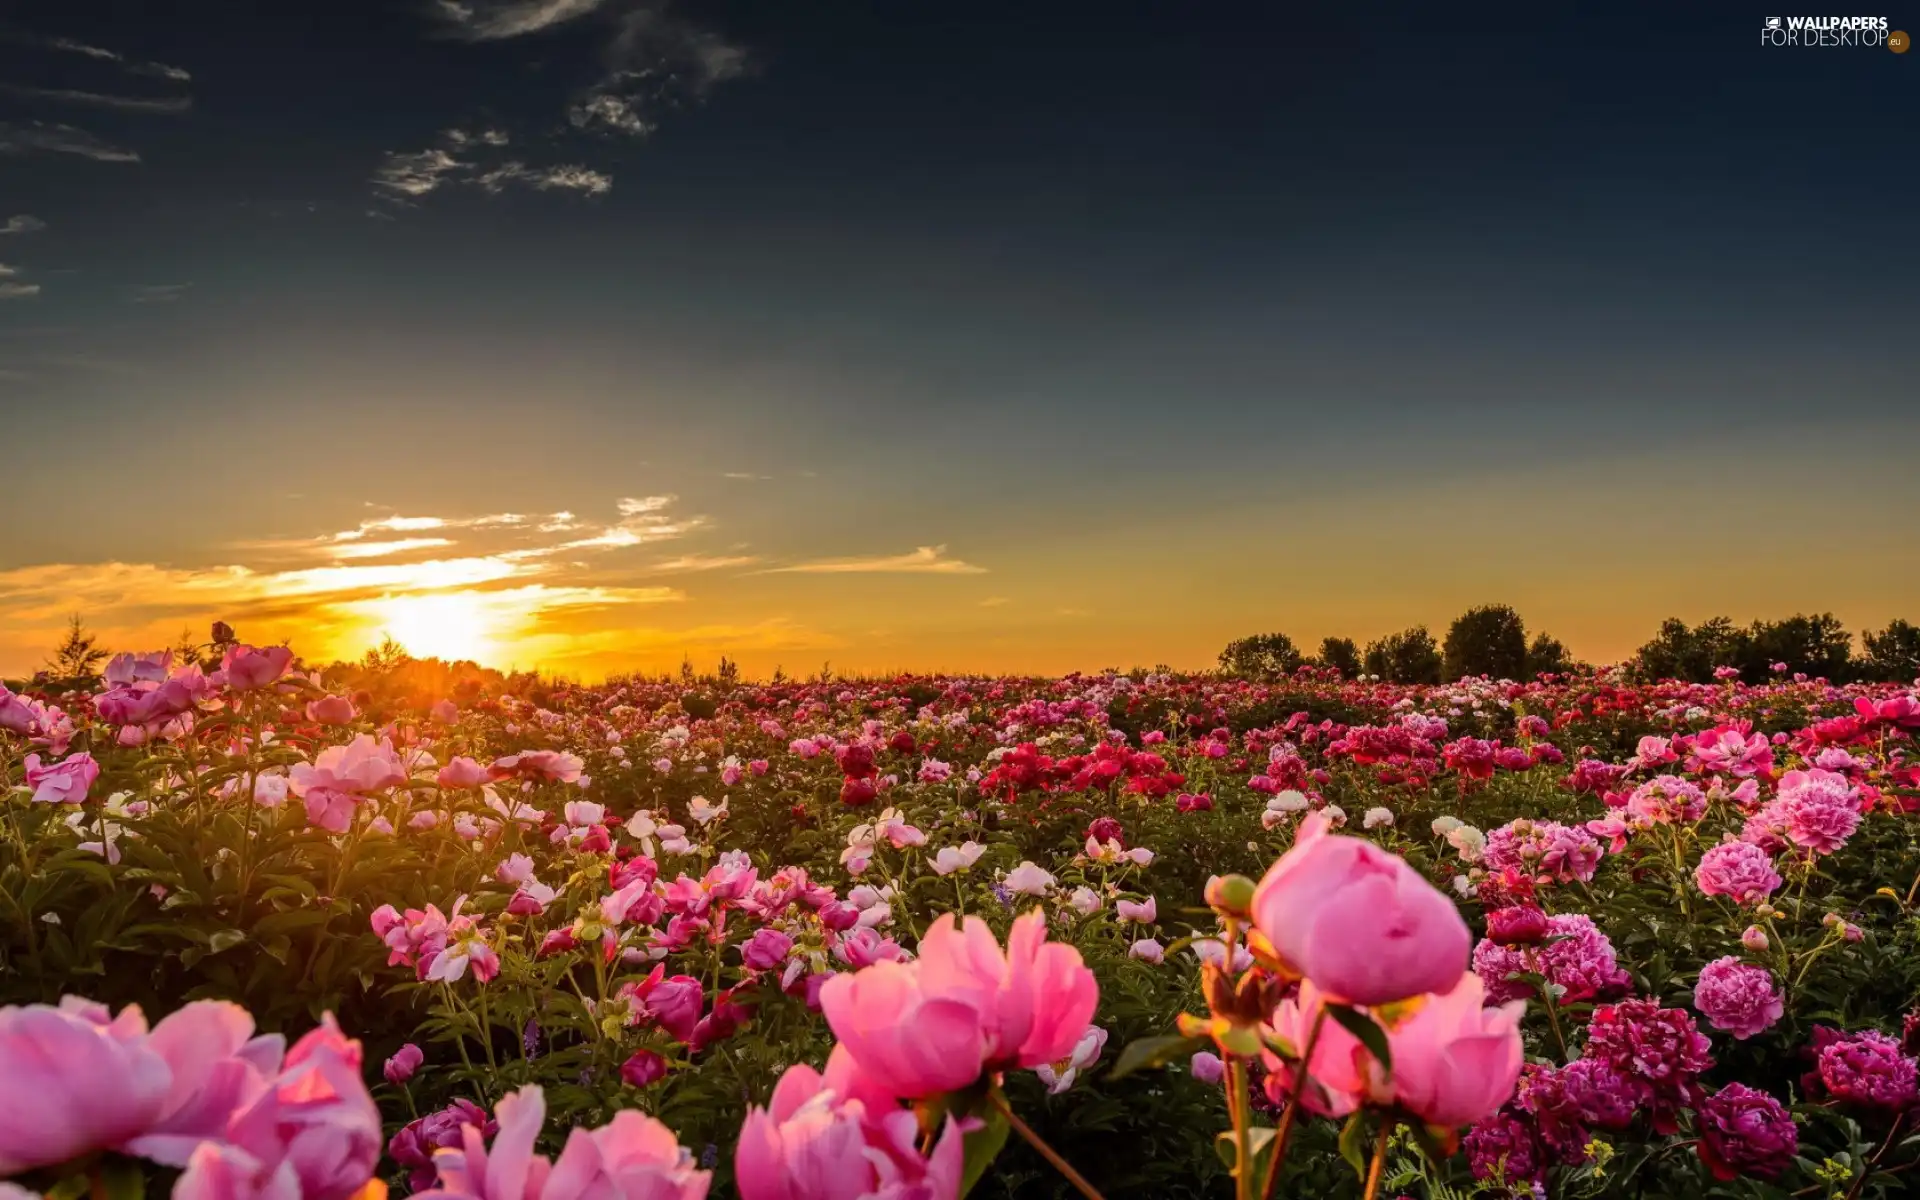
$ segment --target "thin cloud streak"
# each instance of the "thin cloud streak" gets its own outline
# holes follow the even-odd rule
[[[113,145],[84,130],[69,125],[34,122],[0,122],[0,154],[22,154],[39,152],[69,154],[99,162],[118,163],[138,163],[142,160],[137,152]]]
[[[900,573],[969,575],[986,573],[986,568],[955,559],[945,557],[946,545],[919,547],[910,553],[888,556],[860,557],[819,560],[768,569],[760,574],[795,573],[818,574],[855,573]]]
[[[180,115],[192,111],[191,97],[133,97],[71,89],[57,89],[8,84],[2,86],[9,93],[23,98],[82,105],[119,111],[173,115]]]

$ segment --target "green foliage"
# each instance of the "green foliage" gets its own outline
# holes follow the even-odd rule
[[[1424,624],[1373,641],[1367,646],[1364,663],[1367,673],[1395,683],[1418,684],[1434,684],[1440,681],[1442,673],[1442,653]]]
[[[1362,664],[1359,650],[1352,638],[1328,637],[1322,640],[1318,656],[1319,665],[1338,671],[1343,679],[1353,679],[1362,672]]]
[[[1920,627],[1902,619],[1894,619],[1881,631],[1866,631],[1862,637],[1864,654],[1858,665],[1860,678],[1878,682],[1908,683],[1920,678]]]
[[[1270,680],[1292,674],[1305,660],[1287,634],[1276,632],[1242,638],[1230,643],[1219,655],[1220,668],[1226,674],[1240,678],[1259,680]]]
[[[109,651],[98,646],[97,637],[86,629],[82,618],[78,613],[70,614],[67,634],[47,661],[47,669],[57,678],[65,680],[81,679],[98,676],[100,666],[109,658]]]
[[[1521,679],[1528,673],[1528,645],[1523,621],[1515,609],[1505,605],[1485,605],[1470,609],[1455,620],[1449,628],[1443,647],[1443,679],[1454,680],[1476,676],[1485,676],[1496,679]]]

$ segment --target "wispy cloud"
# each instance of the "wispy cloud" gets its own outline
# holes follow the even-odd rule
[[[604,6],[607,0],[438,0],[433,10],[452,36],[469,41],[502,40],[536,33],[583,17]]]
[[[65,38],[41,39],[38,43],[49,48],[114,63],[130,73],[182,83],[188,82],[193,78],[187,70],[162,63],[132,59],[116,51]]]
[[[518,161],[510,161],[479,175],[473,181],[485,191],[496,194],[512,185],[526,186],[540,191],[563,190],[596,196],[611,191],[612,177],[576,163],[542,168],[530,168]]]
[[[946,546],[921,546],[909,553],[888,556],[856,557],[818,560],[769,569],[766,573],[812,573],[816,574],[861,573],[984,574],[987,568],[946,557]]]
[[[130,285],[121,289],[122,297],[131,303],[168,303],[176,301],[183,297],[194,285],[190,282],[176,284]]]
[[[47,228],[46,222],[29,214],[18,214],[7,219],[4,224],[0,224],[0,236],[29,234],[41,231]]]
[[[39,295],[42,287],[36,283],[26,283],[10,281],[0,281],[0,301],[31,298]]]
[[[683,573],[702,572],[749,566],[761,561],[758,556],[716,556],[686,555],[652,564],[645,569],[651,573]]]
[[[439,537],[410,538],[371,542],[361,541],[347,541],[328,547],[327,552],[337,559],[352,560],[395,556],[430,549],[444,548],[455,544],[451,539]]]
[[[70,154],[100,162],[123,163],[137,163],[141,161],[139,153],[109,143],[84,130],[68,125],[34,122],[0,122],[0,154],[20,154],[40,152]]]
[[[138,97],[71,89],[58,89],[6,84],[3,90],[22,98],[83,105],[120,111],[174,115],[186,114],[192,107],[191,98],[186,96],[160,97]]]

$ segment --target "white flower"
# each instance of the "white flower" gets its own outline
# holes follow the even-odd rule
[[[1470,898],[1474,895],[1475,887],[1467,875],[1462,874],[1454,876],[1453,886],[1457,894],[1464,898]]]
[[[1036,1068],[1036,1074],[1047,1087],[1050,1094],[1057,1094],[1070,1088],[1078,1074],[1098,1061],[1108,1036],[1106,1031],[1096,1026],[1090,1026],[1066,1058]]]
[[[1082,886],[1072,892],[1067,901],[1068,905],[1083,916],[1099,911],[1102,906],[1102,901],[1099,895],[1089,888]]]
[[[1345,825],[1347,821],[1347,815],[1343,809],[1336,805],[1329,804],[1321,810],[1322,814],[1326,819],[1330,828],[1339,828]]]
[[[1301,812],[1310,807],[1310,801],[1305,794],[1297,790],[1288,789],[1280,792],[1270,798],[1267,805],[1268,810],[1281,813]]]
[[[970,840],[957,847],[947,847],[940,849],[931,861],[932,867],[936,874],[944,876],[959,871],[970,869],[985,852],[986,847]]]
[[[693,796],[689,803],[689,815],[701,825],[705,826],[726,815],[728,810],[729,798],[724,798],[717,807],[701,796]]]
[[[1225,966],[1227,962],[1225,944],[1221,939],[1208,938],[1195,940],[1189,947],[1197,958],[1204,963],[1216,966]],[[1250,968],[1254,961],[1252,955],[1244,946],[1235,945],[1231,969],[1236,976]]]
[[[1462,824],[1447,833],[1446,838],[1463,862],[1470,864],[1479,862],[1483,855],[1487,841],[1485,833],[1474,826]]]
[[[649,858],[656,856],[656,846],[653,839],[660,826],[652,819],[650,810],[640,810],[627,822],[625,827],[628,834],[640,842],[642,852]]]
[[[1006,888],[1013,893],[1037,896],[1045,896],[1055,885],[1055,877],[1030,861],[1024,861],[1007,875],[1003,881]]]
[[[1458,828],[1464,824],[1463,820],[1450,815],[1444,815],[1434,819],[1431,824],[1432,833],[1438,837],[1445,837],[1453,830]]]
[[[1164,947],[1154,938],[1144,938],[1134,941],[1129,949],[1129,956],[1157,965],[1164,960]]]
[[[1379,826],[1393,826],[1395,822],[1394,814],[1387,808],[1383,806],[1377,806],[1367,810],[1363,817],[1363,828],[1370,830]]]

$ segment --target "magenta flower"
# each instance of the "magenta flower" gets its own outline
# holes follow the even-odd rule
[[[405,1044],[383,1064],[383,1076],[388,1083],[397,1086],[406,1083],[424,1062],[424,1054],[418,1046],[410,1042]]]
[[[280,1073],[251,1105],[233,1114],[226,1139],[253,1156],[269,1171],[288,1163],[299,1180],[304,1200],[346,1200],[371,1180],[381,1152],[381,1117],[362,1078],[361,1043],[344,1037],[329,1012],[320,1025],[289,1049]]]
[[[312,764],[298,763],[289,770],[289,785],[294,794],[305,800],[309,821],[319,828],[338,833],[348,830],[357,804],[372,793],[406,782],[407,772],[390,741],[360,734],[345,746],[331,746],[321,751]]]
[[[1696,1108],[1696,1127],[1700,1135],[1697,1152],[1717,1179],[1730,1180],[1744,1174],[1774,1180],[1791,1165],[1798,1148],[1797,1127],[1789,1111],[1775,1097],[1735,1082],[1706,1097]]]
[[[1817,1073],[1819,1081],[1834,1098],[1855,1104],[1898,1111],[1913,1105],[1919,1089],[1915,1059],[1904,1054],[1898,1040],[1872,1030],[1836,1037],[1818,1052]]]
[[[1533,986],[1513,976],[1538,972],[1563,989],[1563,1001],[1596,999],[1624,993],[1630,980],[1626,971],[1618,966],[1613,944],[1584,913],[1556,914],[1547,918],[1547,943],[1537,947],[1505,946],[1488,937],[1476,945],[1472,958],[1473,968],[1486,985],[1490,1001],[1497,1003],[1533,995]]]
[[[435,1179],[434,1152],[439,1149],[459,1149],[463,1143],[462,1127],[474,1125],[485,1139],[498,1133],[498,1125],[487,1111],[466,1099],[457,1099],[448,1107],[419,1118],[404,1126],[388,1143],[387,1153],[396,1163],[409,1170],[409,1188],[416,1193],[430,1188]]]
[[[1683,1010],[1662,1007],[1654,1000],[1632,999],[1597,1007],[1589,1024],[1586,1056],[1602,1062],[1641,1087],[1657,1132],[1671,1133],[1675,1127],[1674,1112],[1695,1102],[1699,1094],[1697,1076],[1712,1065],[1709,1038],[1699,1033],[1690,1014]]]

